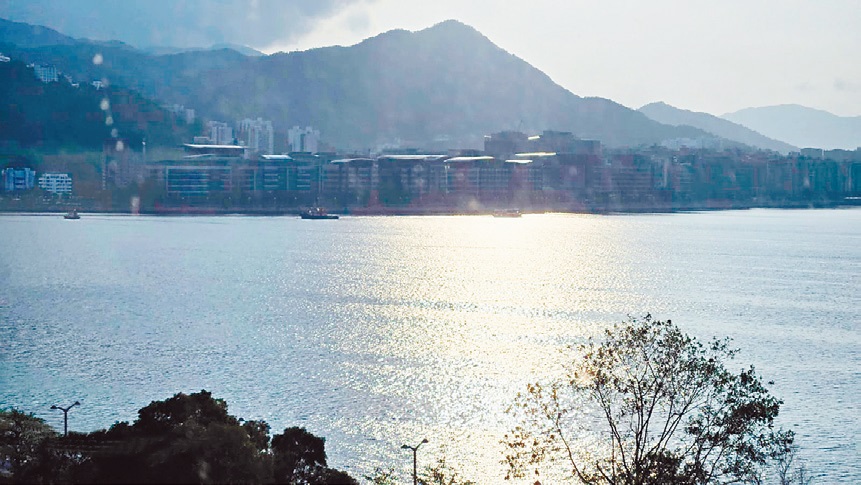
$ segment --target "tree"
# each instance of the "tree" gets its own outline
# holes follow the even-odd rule
[[[228,414],[226,401],[219,399],[213,398],[210,392],[203,390],[198,393],[189,394],[179,393],[164,401],[153,401],[147,406],[139,410],[138,417],[133,426],[138,432],[145,434],[158,434],[194,423],[203,426],[215,423],[238,425],[238,420],[232,416]]]
[[[359,483],[346,473],[326,466],[325,440],[299,428],[287,428],[284,433],[273,437],[270,448],[269,425],[264,421],[242,421],[228,413],[227,403],[205,391],[189,394],[179,393],[163,401],[154,401],[139,411],[139,418],[132,424],[119,421],[108,429],[87,433],[70,433],[68,437],[60,437],[40,419],[17,411],[0,411],[0,480],[4,484],[7,474],[13,481],[51,483],[281,483],[316,485]]]
[[[510,411],[520,418],[522,424],[506,435],[508,478],[524,477],[527,471],[540,478],[542,465],[562,462],[567,475],[582,484],[696,484],[758,481],[766,466],[788,452],[793,440],[793,432],[773,429],[781,401],[771,396],[752,367],[733,373],[726,366],[738,352],[730,348],[728,339],[712,341],[706,345],[685,334],[669,320],[660,322],[647,315],[641,319],[632,318],[605,331],[603,341],[590,340],[579,348],[579,355],[567,368],[564,376],[548,385],[532,384],[516,400]]]
[[[432,465],[427,465],[418,477],[417,482],[421,485],[476,485],[473,481],[463,478],[457,469],[449,464],[444,454],[435,460],[437,461]],[[396,485],[401,482],[398,480],[394,468],[385,469],[377,467],[372,474],[362,477],[373,485]]]
[[[274,462],[274,471],[276,480],[291,483],[299,483],[307,481],[321,469],[326,467],[325,439],[313,435],[303,428],[295,427],[289,427],[281,434],[275,435],[272,440],[272,447]]]
[[[273,456],[274,480],[278,483],[317,485],[339,484],[348,485],[358,484],[357,481],[344,472],[328,467],[325,449],[325,439],[309,433],[306,429],[297,427],[285,428],[284,433],[273,436],[271,445]]]
[[[140,410],[136,421],[132,424],[123,422],[114,424],[109,430],[96,431],[59,445],[72,450],[80,450],[91,458],[81,466],[72,470],[74,481],[96,483],[126,483],[135,482],[164,483],[262,483],[272,474],[268,462],[268,438],[259,437],[259,430],[269,430],[264,422],[250,422],[247,428],[227,412],[227,404],[206,391],[191,394],[179,393],[163,401],[154,401]]]
[[[445,456],[441,456],[437,460],[435,464],[426,466],[423,474],[418,479],[418,483],[422,485],[476,485],[473,481],[463,478],[460,474],[457,469],[448,464]]]
[[[9,472],[16,481],[38,466],[42,447],[47,440],[58,435],[55,431],[41,419],[15,409],[9,410],[0,410],[0,461],[0,472],[5,471]]]
[[[394,468],[384,469],[380,467],[376,467],[373,473],[369,475],[363,475],[364,479],[374,485],[396,485],[399,483]]]
[[[261,452],[268,452],[270,444],[270,438],[269,436],[270,428],[269,424],[264,421],[251,420],[243,422],[242,427],[245,430],[256,449]]]
[[[803,462],[797,462],[797,448],[794,444],[786,454],[779,457],[775,466],[777,482],[780,485],[809,485],[813,480],[806,466]]]

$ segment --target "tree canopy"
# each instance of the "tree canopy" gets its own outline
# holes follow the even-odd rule
[[[752,366],[733,373],[728,366],[737,354],[727,340],[714,340],[706,344],[684,333],[669,320],[660,322],[647,315],[641,319],[635,318],[607,330],[599,342],[593,339],[578,347],[563,377],[548,384],[530,384],[511,409],[522,423],[506,436],[508,479],[531,474],[537,478],[554,467],[577,482],[591,484],[689,484],[757,482],[768,465],[777,461],[792,449],[793,432],[775,429],[774,420],[778,415],[781,401],[771,395]]]
[[[38,464],[41,445],[46,440],[58,435],[44,420],[18,410],[0,410],[0,478],[4,472],[20,477],[27,477]]]
[[[118,422],[108,429],[89,433],[70,433],[68,437],[60,437],[40,419],[16,411],[0,413],[0,452],[11,457],[10,475],[13,482],[87,483],[241,483],[352,484],[358,483],[346,473],[327,467],[324,440],[300,428],[290,428],[272,438],[270,448],[269,425],[263,421],[243,421],[229,414],[227,403],[204,390],[193,394],[179,393],[164,401],[154,401],[140,410],[134,423]]]

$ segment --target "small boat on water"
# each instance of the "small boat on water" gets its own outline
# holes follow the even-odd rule
[[[63,217],[68,220],[73,220],[80,219],[80,215],[78,213],[76,209],[72,209],[72,210],[66,213]]]
[[[300,213],[300,217],[303,219],[319,220],[326,219],[330,220],[339,218],[339,216],[334,214],[328,214],[325,209],[319,207],[315,207]]]
[[[493,217],[510,218],[517,218],[522,216],[522,213],[517,209],[509,209],[507,210],[499,210],[492,213]]]

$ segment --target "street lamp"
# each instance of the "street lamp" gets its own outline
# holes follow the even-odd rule
[[[428,439],[424,439],[414,447],[405,444],[400,448],[404,449],[408,449],[413,451],[413,485],[417,485],[417,451],[421,444],[428,443]]]
[[[65,408],[56,405],[52,405],[50,409],[55,410],[61,410],[64,414],[64,438],[68,433],[68,413],[71,408],[77,405],[81,405],[79,401],[75,401],[74,403],[69,406]]]

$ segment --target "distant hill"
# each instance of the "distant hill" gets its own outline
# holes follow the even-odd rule
[[[42,26],[36,26],[25,23],[11,21],[0,18],[0,44],[13,44],[20,47],[27,48],[37,47],[49,45],[72,45],[77,43],[76,39],[64,35],[52,29]]]
[[[612,147],[659,143],[668,138],[697,138],[708,134],[693,127],[664,125],[608,99],[578,97],[520,58],[507,53],[471,27],[455,21],[448,21],[418,32],[399,30],[384,33],[351,47],[332,47],[252,58],[230,49],[185,52],[171,55],[153,56],[123,45],[83,43],[13,49],[9,54],[25,60],[50,63],[79,80],[107,79],[111,84],[130,87],[160,102],[184,104],[210,119],[230,121],[247,117],[270,118],[281,133],[293,125],[311,125],[321,130],[324,138],[336,147],[363,149],[386,143],[399,143],[406,146],[481,147],[484,134],[504,130],[539,131],[547,129],[571,131],[581,138],[598,139]],[[105,61],[97,66],[91,62],[97,52]]]
[[[157,145],[176,145],[188,139],[198,127],[187,125],[142,96],[130,90],[119,88],[97,90],[93,87],[85,84],[75,87],[62,80],[45,84],[36,79],[33,70],[21,62],[14,61],[0,63],[0,141],[4,144],[11,141],[22,147],[60,148],[67,149],[101,149],[104,142],[112,138],[112,130],[116,129],[118,136],[138,147],[143,138]],[[106,98],[109,104],[102,105]],[[109,115],[111,122],[106,122]]]
[[[732,122],[707,113],[690,111],[677,108],[662,102],[656,102],[643,106],[638,110],[650,118],[661,123],[674,126],[686,125],[698,128],[720,137],[754,147],[776,151],[785,154],[791,151],[797,151],[798,148],[783,142],[769,138],[741,125]]]
[[[164,46],[155,46],[139,48],[144,52],[153,55],[169,55],[197,51],[205,51],[226,49],[230,49],[246,56],[258,57],[267,55],[250,47],[237,44],[223,43],[220,44],[215,44],[207,48],[202,47],[192,48],[183,48]]]
[[[320,128],[327,139],[337,146],[360,148],[399,141],[412,146],[435,140],[450,146],[481,146],[484,135],[495,131],[517,129],[534,132],[546,129],[568,130],[583,138],[595,138],[613,146],[657,143],[666,138],[702,135],[701,131],[691,128],[674,128],[654,122],[641,114],[604,98],[581,98],[560,87],[538,69],[502,50],[472,28],[452,20],[415,33],[396,29],[350,47],[332,47],[244,60],[240,66],[202,72],[186,69],[191,76],[175,77],[162,96],[183,93],[182,104],[198,106],[216,118],[263,116],[286,125],[312,125]]]
[[[785,141],[801,148],[810,147],[829,149],[847,149],[852,150],[861,146],[861,116],[851,117],[841,117],[825,111],[792,104],[744,109],[736,112],[726,114],[721,117],[757,131],[764,135]]]

